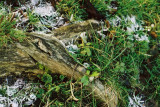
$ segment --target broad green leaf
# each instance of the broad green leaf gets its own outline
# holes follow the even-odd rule
[[[124,66],[125,66],[125,63],[122,63],[119,65]]]
[[[56,89],[54,90],[57,92],[59,92],[60,88],[59,86],[55,86]]]
[[[88,42],[86,45],[89,46],[93,43]]]
[[[81,81],[85,87],[86,84],[87,86],[89,82],[89,77],[85,75],[85,77],[84,75],[81,79]]]
[[[90,71],[88,69],[86,72],[87,75],[90,75]]]
[[[85,55],[87,53],[86,50],[84,50],[80,52],[82,53],[80,54]]]
[[[91,56],[91,52],[89,48],[85,48],[86,51],[88,56]]]
[[[83,47],[84,47],[84,43],[83,43],[78,46]]]
[[[101,74],[99,73],[96,71],[95,71],[90,75],[93,77],[97,77]]]
[[[123,72],[124,72],[124,68],[120,68],[120,71]]]
[[[52,83],[52,76],[46,73],[44,74],[43,75],[41,80],[47,84],[50,83]]]
[[[39,65],[39,69],[42,70],[43,70],[44,66],[40,64]]]

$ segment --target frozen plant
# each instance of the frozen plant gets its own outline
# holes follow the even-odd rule
[[[137,34],[133,36],[135,37],[134,38],[138,41],[144,41],[149,42],[148,38],[145,34],[142,36],[140,38],[138,34]]]
[[[6,93],[4,93],[8,96],[2,95],[0,95],[0,107],[11,107],[9,106],[16,107],[22,107],[23,104],[30,105],[31,105],[36,101],[37,97],[35,95],[35,91],[37,87],[32,87],[30,83],[27,83],[27,84],[21,79],[16,79],[18,80],[14,83],[15,84],[11,86],[5,85],[1,87],[0,86],[0,90],[6,90]]]
[[[128,35],[128,39],[131,40],[144,41],[149,42],[149,40],[147,36],[147,33],[145,33],[145,30],[141,24],[143,24],[142,20],[139,24],[138,21],[137,23],[136,16],[130,15],[132,16],[126,16],[128,17],[122,16],[122,18],[121,18],[118,16],[117,16],[114,18],[110,20],[110,24],[114,27],[120,27],[124,28],[124,26],[126,27],[126,34]],[[138,33],[141,32],[143,33]],[[125,31],[124,29],[123,30]]]
[[[55,30],[56,26],[60,26],[64,24],[64,17],[63,19],[60,15],[59,17],[59,13],[55,11],[55,10],[51,4],[49,3],[44,3],[46,4],[41,4],[38,6],[34,7],[33,12],[34,14],[38,16],[40,20],[43,25],[51,26],[53,30],[54,28]]]
[[[67,43],[69,44],[65,46],[70,53],[75,54],[76,51],[77,53],[79,49],[77,45],[73,44],[73,39],[72,41]]]
[[[42,0],[31,0],[31,4],[35,6],[36,5],[40,2],[42,2]]]
[[[41,5],[34,8],[33,13],[40,15],[42,17],[49,16],[53,16],[51,15],[57,16],[57,11],[56,13],[52,5],[51,7],[51,4],[47,3],[42,5]]]
[[[133,94],[132,98],[131,96],[127,97],[129,98],[129,103],[128,107],[145,107],[145,103],[143,99],[142,101],[142,96],[135,96],[135,94]]]

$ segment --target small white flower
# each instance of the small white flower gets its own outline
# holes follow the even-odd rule
[[[145,28],[147,31],[151,31],[151,27],[150,26],[146,26]]]
[[[30,94],[30,99],[35,100],[36,100],[36,96],[34,94]]]
[[[86,69],[87,68],[91,66],[87,63],[83,63],[83,65]]]
[[[74,45],[72,46],[73,50],[78,51],[80,49],[76,46],[78,45]]]
[[[66,46],[67,50],[72,53],[76,52],[80,49],[76,46],[78,45],[68,44],[70,45]]]

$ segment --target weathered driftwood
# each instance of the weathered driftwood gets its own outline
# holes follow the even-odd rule
[[[30,37],[30,38],[21,43],[12,44],[11,46],[5,49],[0,49],[0,77],[5,76],[12,74],[18,75],[27,73],[34,74],[39,74],[43,72],[36,68],[36,64],[34,63],[38,62],[44,65],[50,69],[52,73],[60,74],[65,75],[68,77],[71,77],[75,79],[80,79],[83,75],[85,71],[85,68],[80,65],[73,60],[73,59],[68,53],[64,46],[60,41],[60,40],[53,36],[42,35],[34,33],[27,33],[27,36]],[[112,88],[108,87],[104,87],[100,81],[96,80],[94,85],[90,83],[87,88],[92,92],[94,92],[96,97],[105,104],[106,104],[111,107],[116,107],[118,99],[116,93]],[[67,30],[67,25],[66,28]]]

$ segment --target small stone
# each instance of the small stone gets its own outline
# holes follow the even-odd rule
[[[92,82],[94,79],[94,77],[89,77],[89,81]]]
[[[154,24],[151,24],[152,29],[154,26]]]

